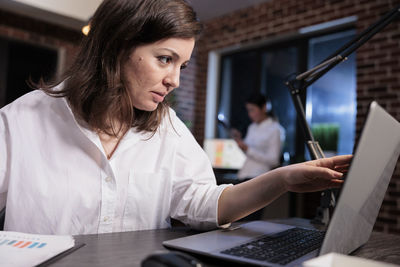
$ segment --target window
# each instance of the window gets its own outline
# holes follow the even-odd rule
[[[58,51],[54,49],[34,45],[17,41],[0,38],[0,107],[9,103],[32,90],[27,84],[26,82],[31,78],[33,82],[38,82],[42,76],[46,81],[55,75],[57,69],[58,55]]]
[[[355,135],[356,105],[356,69],[355,54],[353,53],[348,59],[331,70],[307,89],[306,113],[308,122],[313,130],[315,139],[319,138],[320,146],[329,153],[346,154],[351,154],[353,150]],[[309,51],[308,68],[315,66],[327,57],[334,51],[352,39],[355,35],[355,31],[351,30],[309,39]]]
[[[250,123],[245,107],[245,101],[255,90],[264,93],[270,100],[273,112],[286,132],[286,138],[283,149],[285,160],[293,162],[304,159],[303,145],[304,139],[300,130],[297,134],[296,112],[294,108],[290,94],[284,83],[291,75],[301,73],[321,62],[326,57],[354,36],[355,30],[346,30],[338,32],[304,36],[297,39],[239,52],[223,54],[221,58],[220,68],[219,91],[217,103],[217,112],[218,122],[215,131],[215,138],[229,138],[229,127],[238,128],[245,136],[247,127]],[[316,138],[321,144],[322,149],[327,150],[332,153],[342,154],[351,153],[354,145],[356,97],[356,78],[355,57],[353,53],[346,62],[342,63],[331,70],[304,92],[304,104],[308,121],[312,128]]]

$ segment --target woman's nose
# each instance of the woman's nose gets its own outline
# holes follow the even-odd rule
[[[163,83],[172,89],[178,88],[180,83],[180,69],[178,70],[174,70],[169,73],[165,78]]]

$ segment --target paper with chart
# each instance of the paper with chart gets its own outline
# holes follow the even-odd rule
[[[23,233],[7,231],[0,231],[0,265],[5,267],[33,266],[37,265],[57,255],[64,251],[74,247],[75,242],[72,236],[46,235],[27,234]]]
[[[236,169],[240,169],[243,165],[246,159],[246,155],[244,153],[233,139],[206,139],[204,142],[204,149],[210,160],[214,168]]]

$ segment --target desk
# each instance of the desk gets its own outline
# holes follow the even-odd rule
[[[64,267],[76,266],[140,266],[140,262],[148,255],[156,251],[164,251],[168,250],[161,245],[162,241],[181,237],[196,233],[185,228],[178,228],[174,229],[169,229],[127,232],[92,235],[83,235],[75,236],[75,239],[80,242],[84,242],[86,245],[56,262],[50,266]],[[362,247],[355,252],[354,255],[379,261],[400,264],[400,236],[381,233],[373,232],[369,241]],[[223,261],[215,259],[211,259],[200,256],[195,256],[206,264],[204,266],[226,266]],[[289,220],[278,220],[289,224],[304,226],[310,226],[309,220],[299,219],[291,219]],[[237,264],[229,264],[229,266],[244,266]]]

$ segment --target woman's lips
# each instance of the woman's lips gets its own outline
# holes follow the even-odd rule
[[[151,92],[153,99],[154,102],[162,102],[164,100],[165,94],[160,93],[153,91],[151,91]]]

